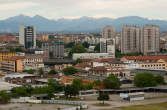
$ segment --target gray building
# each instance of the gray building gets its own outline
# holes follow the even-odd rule
[[[36,48],[36,28],[33,26],[26,26],[26,27],[22,24],[20,25],[19,34],[19,43],[23,45],[25,45],[23,46],[27,49],[32,48]]]
[[[115,58],[115,39],[114,38],[106,39],[105,38],[101,38],[100,41],[100,53],[109,53],[110,57]]]
[[[60,58],[64,57],[64,42],[59,42],[54,41],[50,42],[46,42],[42,43],[42,50],[46,52],[49,52],[49,56],[52,58]]]

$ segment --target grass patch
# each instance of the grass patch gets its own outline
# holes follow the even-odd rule
[[[126,107],[115,108],[113,109],[107,109],[110,110],[167,110],[167,102],[165,103],[159,103],[155,104],[143,105],[132,106]]]
[[[100,106],[98,107],[110,106],[110,104],[106,103],[102,104],[104,103],[95,103],[97,104],[93,104],[93,106]]]

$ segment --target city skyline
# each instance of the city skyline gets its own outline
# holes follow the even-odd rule
[[[126,16],[138,16],[145,17],[151,19],[160,19],[167,20],[167,18],[163,11],[167,9],[165,5],[167,2],[166,0],[88,0],[69,0],[63,0],[59,1],[51,0],[44,1],[38,0],[28,0],[30,1],[22,0],[1,0],[0,3],[0,10],[1,16],[0,20],[5,19],[9,17],[14,16],[21,14],[28,15],[26,16],[31,16],[40,15],[50,19],[54,19],[65,18],[67,19],[78,18],[82,16],[86,16],[93,17],[97,18],[104,17],[116,18]]]

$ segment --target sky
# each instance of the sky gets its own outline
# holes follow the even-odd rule
[[[167,20],[167,13],[166,15],[167,7],[167,0],[0,0],[0,20],[5,19],[9,17],[16,16],[22,14],[29,16],[41,15],[42,16],[51,19],[58,19],[62,18],[71,19],[78,18],[82,16],[86,16],[98,18],[105,17],[116,18],[126,16],[139,16],[151,19],[160,19]]]

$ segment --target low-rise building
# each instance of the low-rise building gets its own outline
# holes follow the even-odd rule
[[[115,58],[113,56],[108,53],[74,53],[73,55],[73,59],[76,60],[79,58],[80,59],[98,59],[111,58]]]
[[[26,57],[22,60],[23,62],[23,68],[24,70],[35,69],[35,70],[40,68],[44,68],[43,57],[42,55],[31,54],[28,54],[24,56]]]

